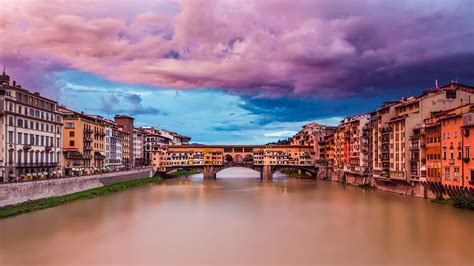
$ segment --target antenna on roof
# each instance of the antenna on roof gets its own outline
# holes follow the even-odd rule
[[[4,77],[6,75],[5,70],[5,64],[3,64],[3,73],[2,73]]]
[[[439,89],[438,82],[437,78],[436,80],[435,78],[435,88],[438,89]]]

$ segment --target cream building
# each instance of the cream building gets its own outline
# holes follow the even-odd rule
[[[4,182],[11,181],[41,179],[62,175],[61,163],[62,143],[61,137],[62,125],[62,118],[58,110],[57,102],[42,96],[38,93],[33,93],[24,89],[14,81],[10,85],[10,78],[4,71],[0,77],[0,127],[2,132],[0,158],[0,180]]]

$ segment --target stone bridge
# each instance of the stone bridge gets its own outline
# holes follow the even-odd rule
[[[156,173],[161,174],[177,169],[191,169],[196,170],[202,173],[205,179],[212,179],[216,178],[216,174],[223,169],[234,167],[245,167],[259,172],[262,179],[270,180],[275,172],[283,168],[295,168],[302,172],[315,176],[318,170],[315,166],[314,154],[314,148],[306,146],[278,145],[184,145],[180,146],[155,146],[152,157],[152,163],[153,169]]]

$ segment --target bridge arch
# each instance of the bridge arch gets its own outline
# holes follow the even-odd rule
[[[234,165],[236,166],[232,166],[224,167],[220,169],[216,169],[214,174],[216,179],[217,178],[261,178],[261,173],[260,169],[255,169],[255,167],[248,167],[244,165]],[[232,172],[233,170],[237,170],[236,172]]]

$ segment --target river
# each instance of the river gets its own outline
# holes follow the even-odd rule
[[[182,178],[167,180],[162,183],[110,194],[95,199],[81,201],[0,220],[0,265],[17,264],[41,265],[92,264],[162,264],[166,265],[187,264],[225,265],[244,264],[290,265],[301,264],[394,264],[415,265],[426,264],[459,265],[474,262],[474,213],[449,206],[431,203],[427,200],[329,182],[310,180],[300,180],[278,177],[269,182],[262,182],[255,178],[237,178],[249,174],[239,169],[233,170],[214,181],[203,181],[200,177]]]

